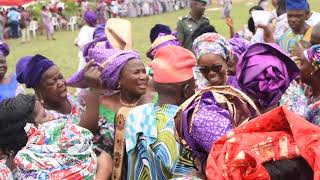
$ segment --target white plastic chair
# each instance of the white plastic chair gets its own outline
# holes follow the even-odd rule
[[[35,36],[36,38],[36,34],[38,27],[38,22],[33,20],[33,21],[30,22],[29,27],[29,31],[31,31],[34,38]]]
[[[52,20],[53,27],[57,29],[58,30],[62,29],[61,28],[61,24],[59,23],[57,18],[55,17],[53,17]]]
[[[71,29],[72,31],[76,31],[75,30],[77,27],[77,17],[76,16],[72,16],[69,21],[67,25],[67,30]]]

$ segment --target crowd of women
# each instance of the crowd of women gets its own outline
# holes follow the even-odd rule
[[[167,12],[170,12],[189,7],[190,1],[191,0],[111,0],[103,1],[105,0],[100,0],[98,4],[97,5],[97,11],[100,16],[106,16],[107,12],[109,12],[109,17],[119,16],[122,17],[131,17],[146,16],[159,14]],[[86,2],[81,2],[82,6],[86,6]],[[85,7],[83,8],[86,9]]]
[[[317,42],[320,30],[319,25],[313,26],[310,38],[302,44],[303,36],[291,35],[287,43],[297,40],[296,45],[286,52],[285,46],[277,45],[271,26],[263,26],[265,43],[252,43],[237,35],[228,40],[221,35],[204,28],[198,30],[192,48],[193,52],[181,47],[179,41],[169,27],[157,24],[151,29],[150,36],[150,48],[147,54],[151,61],[146,65],[142,62],[140,54],[133,49],[131,23],[127,20],[112,17],[104,24],[94,26],[97,18],[92,11],[84,16],[87,25],[93,28],[92,40],[81,48],[84,64],[70,78],[65,79],[57,64],[43,55],[37,54],[21,57],[16,65],[16,72],[8,75],[6,57],[11,54],[9,46],[5,43],[0,43],[0,179],[171,179],[222,179],[301,180],[320,179],[320,82],[320,46]],[[299,33],[299,27],[308,28],[305,24],[305,16],[296,15],[307,11],[307,1],[286,0],[289,32]],[[78,96],[70,96],[67,87],[75,87],[80,89]],[[200,71],[205,83],[200,82],[194,72],[195,67]],[[28,95],[22,91],[21,85],[33,90],[34,94]]]

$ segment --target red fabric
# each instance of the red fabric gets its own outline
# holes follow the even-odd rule
[[[0,0],[0,5],[3,6],[19,6],[23,5],[27,3],[29,3],[35,0]]]
[[[288,110],[284,107],[280,107],[274,110],[256,118],[241,126],[236,128],[218,141],[213,145],[207,161],[207,165],[206,174],[209,180],[225,180],[229,179],[236,180],[269,180],[270,176],[262,164],[270,160],[289,159],[300,156],[304,158],[314,170],[314,180],[320,180],[320,128],[310,123],[301,117]]]

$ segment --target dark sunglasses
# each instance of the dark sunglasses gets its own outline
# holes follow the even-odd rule
[[[205,75],[206,75],[211,71],[218,73],[221,72],[222,66],[221,64],[215,64],[210,67],[204,66],[206,67],[199,67],[200,72],[204,74]]]

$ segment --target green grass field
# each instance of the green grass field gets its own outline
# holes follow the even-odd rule
[[[77,70],[78,64],[78,50],[74,45],[74,40],[79,32],[60,31],[55,33],[56,41],[47,41],[45,36],[37,36],[31,43],[25,44],[21,44],[21,40],[9,40],[8,43],[11,49],[11,52],[8,58],[9,72],[15,71],[15,65],[18,59],[23,56],[37,54],[35,53],[43,54],[58,64],[65,77],[68,77]],[[188,9],[178,11],[155,16],[136,18],[129,19],[131,20],[133,27],[134,49],[141,53],[141,57],[145,60],[147,59],[145,55],[150,45],[149,38],[149,32],[152,26],[157,23],[161,23],[169,25],[173,30],[179,17],[188,14]],[[251,0],[251,3],[247,1],[243,2],[234,2],[232,15],[237,29],[240,29],[246,22],[248,18],[248,9],[258,1]],[[226,37],[229,37],[229,32],[224,20],[220,18],[220,11],[213,11],[212,8],[218,7],[215,5],[211,5],[206,13],[206,14],[210,19],[211,24],[215,26],[218,32]],[[311,8],[316,11],[320,11],[320,0],[311,0]]]

